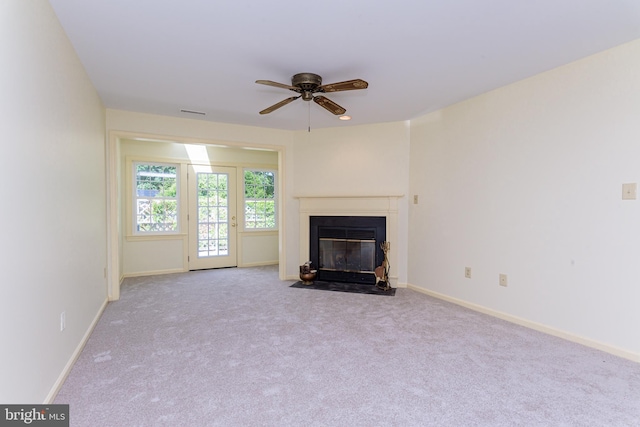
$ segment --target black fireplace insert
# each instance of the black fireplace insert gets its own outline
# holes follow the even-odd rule
[[[381,247],[386,238],[386,217],[358,216],[310,216],[310,259],[313,268],[317,270],[316,280],[368,284],[375,285],[376,281],[374,269],[381,265],[384,259],[384,254]]]

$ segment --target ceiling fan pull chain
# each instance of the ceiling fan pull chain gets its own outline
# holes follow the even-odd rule
[[[310,105],[312,104],[308,103],[308,131],[310,134],[310,112],[311,110]]]

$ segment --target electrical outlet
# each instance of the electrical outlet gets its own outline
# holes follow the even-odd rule
[[[626,183],[622,185],[622,199],[625,200],[636,200],[637,196],[637,183]]]
[[[471,268],[469,267],[465,267],[465,273],[464,273],[466,278],[471,278]]]
[[[508,283],[507,280],[507,275],[505,274],[500,274],[499,277],[499,285],[502,286],[506,287]]]
[[[66,327],[66,313],[64,310],[60,315],[60,330],[62,333]]]

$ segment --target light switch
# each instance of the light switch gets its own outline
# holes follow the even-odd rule
[[[637,183],[626,183],[622,185],[622,199],[625,200],[636,200],[637,198]]]

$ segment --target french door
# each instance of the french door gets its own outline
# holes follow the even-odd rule
[[[188,173],[189,225],[189,255],[188,262],[189,270],[229,267],[237,266],[236,242],[237,238],[236,201],[236,169],[232,167],[190,165]]]

